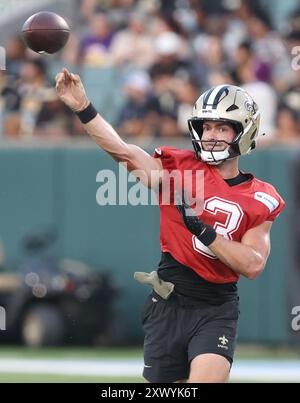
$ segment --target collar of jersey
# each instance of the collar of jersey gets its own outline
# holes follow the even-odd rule
[[[249,191],[250,187],[251,189],[254,183],[254,176],[250,173],[245,173],[251,175],[251,179],[245,182],[241,183],[237,185],[231,186],[226,182],[219,172],[216,166],[213,165],[209,165],[209,167],[211,171],[215,177],[218,182],[218,183],[222,184],[223,188],[224,188],[228,191],[229,190],[233,191],[236,189],[242,190],[241,189]]]

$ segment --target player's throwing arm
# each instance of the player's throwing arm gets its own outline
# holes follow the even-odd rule
[[[161,161],[151,156],[138,146],[124,142],[110,124],[99,115],[87,97],[82,81],[78,75],[70,73],[66,68],[56,75],[56,87],[57,93],[61,100],[71,109],[75,112],[84,125],[85,129],[88,133],[101,148],[112,156],[112,158],[118,162],[126,163],[128,171],[139,170],[138,176],[141,182],[150,187],[156,187],[160,181],[162,166]]]

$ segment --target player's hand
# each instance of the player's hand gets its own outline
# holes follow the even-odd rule
[[[182,197],[177,193],[179,192],[175,192],[175,205],[177,209],[181,215],[185,225],[188,230],[192,233],[197,236],[197,237],[202,235],[202,234],[206,229],[206,227],[202,220],[197,216],[195,212],[190,206],[188,203],[187,198],[184,191],[182,193]]]
[[[66,105],[74,111],[77,112],[84,110],[90,103],[86,95],[84,87],[80,78],[78,75],[70,73],[67,69],[63,68],[61,72],[57,74],[56,79],[56,90],[59,97]]]

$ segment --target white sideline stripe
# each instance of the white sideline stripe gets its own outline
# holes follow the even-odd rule
[[[300,382],[300,361],[263,361],[259,360],[255,361],[245,360],[246,361],[239,360],[235,362],[234,361],[233,365],[230,378],[232,380],[244,381],[248,380],[263,381],[275,381],[296,382]]]
[[[144,364],[139,360],[103,360],[99,361],[95,360],[94,361],[80,360],[54,360],[24,359],[0,359],[0,373],[5,372],[14,373],[18,372],[23,373],[56,374],[65,375],[80,375],[89,376],[93,375],[110,376],[140,376]]]
[[[89,360],[49,360],[31,359],[0,359],[0,373],[20,373],[43,374],[70,375],[93,376],[133,376],[137,377],[142,375],[143,363],[141,360]],[[230,379],[233,381],[279,381],[300,382],[300,361],[283,360],[283,361],[276,360],[276,361],[257,360],[253,361],[247,360],[237,360],[233,365]]]

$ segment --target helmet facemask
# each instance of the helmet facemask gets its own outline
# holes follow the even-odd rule
[[[238,157],[240,154],[238,144],[240,138],[243,133],[243,129],[241,125],[237,122],[219,119],[206,119],[192,118],[188,120],[189,128],[192,139],[192,143],[198,159],[209,164],[214,165],[218,165],[226,160],[232,159]],[[202,140],[203,131],[203,127],[205,120],[221,122],[231,125],[235,132],[235,135],[232,141],[228,142],[224,140]],[[205,143],[215,143],[210,150],[205,149]],[[225,144],[228,146],[221,150],[214,150],[221,144]]]

